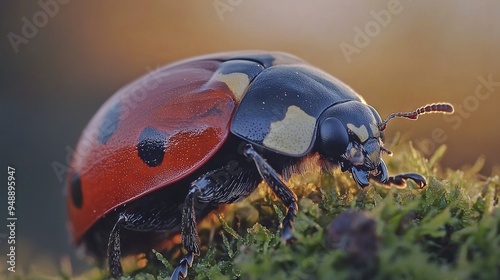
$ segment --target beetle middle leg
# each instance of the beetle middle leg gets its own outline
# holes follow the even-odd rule
[[[231,203],[243,199],[252,193],[256,188],[260,179],[254,168],[248,168],[251,163],[243,160],[238,161],[233,159],[222,167],[206,173],[191,183],[191,186],[185,200],[182,215],[182,223],[181,230],[183,247],[187,250],[187,254],[181,259],[179,264],[172,274],[171,279],[180,279],[186,277],[189,268],[192,264],[195,256],[200,255],[200,249],[196,218],[199,212],[207,206],[214,206],[222,204]]]
[[[260,154],[256,152],[252,145],[249,144],[245,147],[244,154],[248,157],[252,158],[261,176],[271,188],[278,197],[285,205],[287,208],[287,212],[285,217],[282,222],[283,233],[282,234],[282,239],[287,242],[293,240],[293,222],[298,210],[297,197],[295,193],[287,187],[285,183],[279,178],[278,174],[265,160]]]
[[[181,260],[170,279],[179,279],[186,277],[188,269],[192,264],[194,257],[200,253],[199,240],[196,228],[196,224],[195,215],[203,205],[216,205],[235,202],[246,197],[256,189],[258,182],[264,179],[278,197],[286,206],[288,210],[286,215],[282,222],[283,231],[282,235],[282,239],[286,241],[293,241],[293,221],[298,209],[296,196],[285,184],[280,178],[277,173],[252,146],[248,144],[243,151],[245,158],[232,159],[221,168],[208,172],[201,176],[192,183],[184,204],[182,219],[182,235],[183,247],[186,249],[187,253]]]

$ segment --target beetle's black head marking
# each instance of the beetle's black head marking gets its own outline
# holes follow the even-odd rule
[[[318,129],[318,146],[320,151],[324,156],[332,158],[338,158],[349,150],[348,143],[355,142],[359,144],[363,144],[372,138],[379,139],[381,135],[378,125],[381,119],[377,112],[370,106],[358,101],[349,101],[338,104],[334,104],[321,114]]]
[[[349,101],[342,103],[333,105],[322,113],[318,128],[317,146],[319,153],[325,158],[329,160],[340,164],[342,171],[350,171],[357,184],[363,187],[368,185],[370,176],[377,178],[381,182],[386,182],[388,179],[388,173],[386,165],[381,158],[382,152],[392,154],[389,150],[383,147],[383,131],[386,127],[388,121],[394,118],[399,117],[413,119],[417,119],[419,115],[429,113],[453,113],[453,105],[446,103],[436,103],[423,106],[413,111],[396,113],[389,115],[383,122],[376,110],[370,106],[364,103],[356,101]]]
[[[321,115],[318,130],[317,144],[318,150],[322,156],[332,162],[339,163],[343,171],[349,170],[352,174],[354,179],[360,186],[365,186],[369,184],[368,180],[370,176],[379,176],[383,178],[387,177],[387,169],[380,156],[383,151],[388,151],[383,147],[382,140],[383,136],[378,125],[381,121],[381,119],[377,112],[370,106],[358,101],[350,101],[334,105],[329,108]]]
[[[318,136],[318,140],[319,150],[322,151],[323,156],[331,158],[337,157],[345,152],[349,143],[349,137],[348,133],[343,124],[338,118],[332,117],[327,117],[320,123],[319,127]]]

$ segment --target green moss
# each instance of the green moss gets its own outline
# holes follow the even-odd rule
[[[219,216],[221,225],[211,246],[207,246],[189,271],[189,279],[409,279],[500,279],[500,210],[497,206],[500,186],[498,177],[480,178],[477,174],[481,166],[481,159],[468,169],[441,171],[438,164],[446,149],[443,145],[428,161],[410,145],[395,147],[395,156],[386,159],[391,173],[406,172],[421,172],[428,180],[428,184],[422,191],[411,181],[404,188],[383,186],[375,183],[361,191],[347,174],[336,170],[333,175],[310,173],[292,178],[290,184],[301,197],[295,225],[296,242],[292,244],[283,244],[280,238],[279,220],[283,218],[285,209],[264,186],[257,195],[237,204],[232,211],[240,214]],[[346,237],[356,249],[333,249],[325,242],[331,220],[348,210],[363,211],[376,222],[375,241],[378,245],[375,254],[364,253],[355,237]],[[177,262],[163,258],[162,254],[155,252],[159,262],[149,265],[146,271],[159,271],[152,274],[141,272],[122,279],[167,279]],[[236,215],[240,219],[238,224],[233,220]],[[249,227],[228,226],[249,224]]]

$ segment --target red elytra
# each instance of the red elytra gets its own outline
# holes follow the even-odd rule
[[[73,240],[76,244],[95,222],[107,213],[117,207],[162,187],[182,179],[205,163],[220,147],[228,136],[230,121],[236,105],[235,97],[226,84],[218,81],[206,85],[221,61],[196,59],[189,63],[175,64],[158,70],[151,74],[147,83],[143,78],[130,84],[119,91],[101,107],[85,129],[76,148],[71,165],[70,180],[74,181],[77,173],[80,195],[82,202],[80,208],[75,205],[73,195],[68,195],[67,206],[69,210],[70,228]],[[168,150],[161,164],[153,168],[146,165],[137,153],[137,140],[146,126],[158,127],[169,134],[167,145]],[[104,145],[100,142],[98,135],[104,133],[116,124],[115,120],[102,127],[107,114],[115,109],[118,103],[121,108],[113,136]],[[221,113],[210,114],[214,109]],[[179,102],[172,103],[173,98]]]

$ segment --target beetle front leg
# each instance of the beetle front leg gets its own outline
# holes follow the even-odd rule
[[[261,176],[287,208],[287,212],[285,217],[282,222],[283,233],[282,234],[282,239],[287,242],[294,240],[293,233],[293,222],[298,210],[297,197],[295,193],[287,187],[285,183],[279,178],[278,174],[265,160],[260,154],[255,151],[252,145],[248,144],[245,148],[244,151],[245,156],[252,158]]]
[[[424,188],[427,184],[425,178],[421,175],[417,173],[403,173],[405,174],[400,174],[388,177],[386,181],[381,181],[376,178],[377,180],[378,181],[384,184],[388,185],[393,184],[401,186],[405,184],[406,180],[410,179],[414,181],[414,182],[418,184],[420,189]]]
[[[406,180],[410,179],[412,180],[419,185],[419,188],[424,188],[427,184],[425,178],[421,175],[417,173],[407,173],[403,174],[399,174],[388,178],[388,184],[404,185]]]

